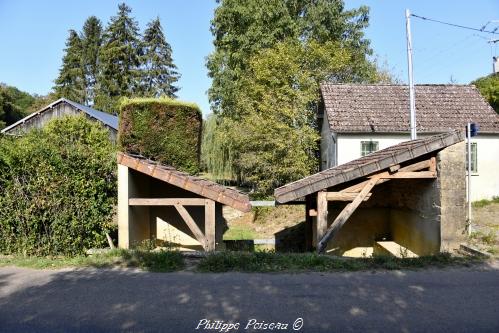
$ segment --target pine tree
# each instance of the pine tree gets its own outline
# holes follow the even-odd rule
[[[90,16],[85,22],[81,36],[83,49],[82,55],[83,59],[86,82],[86,104],[93,104],[95,95],[94,91],[99,71],[98,55],[102,40],[102,25],[100,20],[94,16]]]
[[[139,29],[138,24],[133,17],[130,16],[131,8],[124,3],[119,5],[119,9],[117,15],[112,17],[103,35],[103,40],[99,56],[100,70],[94,105],[97,108],[109,112],[117,112],[117,100],[123,96],[131,96],[138,90],[139,82],[138,70],[139,72],[141,51]]]
[[[70,29],[69,36],[66,43],[65,54],[63,58],[63,63],[60,69],[58,78],[55,81],[54,89],[58,97],[64,97],[79,103],[85,103],[85,89],[86,85],[82,57],[82,42],[76,31]]]
[[[143,55],[142,59],[143,65],[141,76],[141,93],[146,96],[157,97],[164,95],[172,98],[176,97],[175,93],[180,89],[174,85],[178,80],[180,76],[174,63],[172,57],[172,51],[171,47],[165,38],[159,18],[156,18],[149,23],[144,33],[143,42]]]

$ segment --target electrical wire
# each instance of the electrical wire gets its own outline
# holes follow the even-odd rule
[[[496,32],[496,28],[492,31],[488,30],[484,30],[476,28],[465,26],[447,22],[442,21],[417,15],[415,14],[411,14],[411,16],[424,20],[430,21],[442,24],[460,28],[465,29],[476,31],[484,33],[487,33],[499,35],[499,32]]]

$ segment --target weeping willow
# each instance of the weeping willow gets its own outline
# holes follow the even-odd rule
[[[207,172],[209,177],[219,182],[225,183],[229,183],[238,179],[236,172],[234,169],[235,150],[233,146],[233,140],[231,140],[231,134],[230,127],[227,123],[227,120],[223,120],[215,115],[210,115],[204,123],[203,130],[203,136],[201,150],[202,150],[201,159],[204,167]]]

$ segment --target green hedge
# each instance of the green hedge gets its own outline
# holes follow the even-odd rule
[[[83,253],[86,249],[106,245],[105,233],[116,228],[112,226],[113,210],[116,204],[116,175],[115,146],[110,142],[108,132],[100,125],[81,116],[70,116],[50,121],[43,130],[34,130],[19,138],[0,137],[0,253],[18,253],[26,255],[74,255]]]
[[[200,149],[202,118],[200,110],[196,105],[166,98],[139,98],[124,100],[121,105],[120,122],[118,139],[120,148],[127,153],[138,154],[174,167],[180,170],[195,174],[199,172],[200,166]]]

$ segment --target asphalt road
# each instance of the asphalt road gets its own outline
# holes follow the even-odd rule
[[[205,274],[186,272],[164,274],[127,270],[78,269],[74,270],[41,271],[9,267],[0,268],[0,332],[223,332],[227,326],[217,325],[215,321],[240,325],[229,332],[295,332],[292,325],[304,332],[499,332],[499,263],[479,268],[389,272],[282,274]]]

